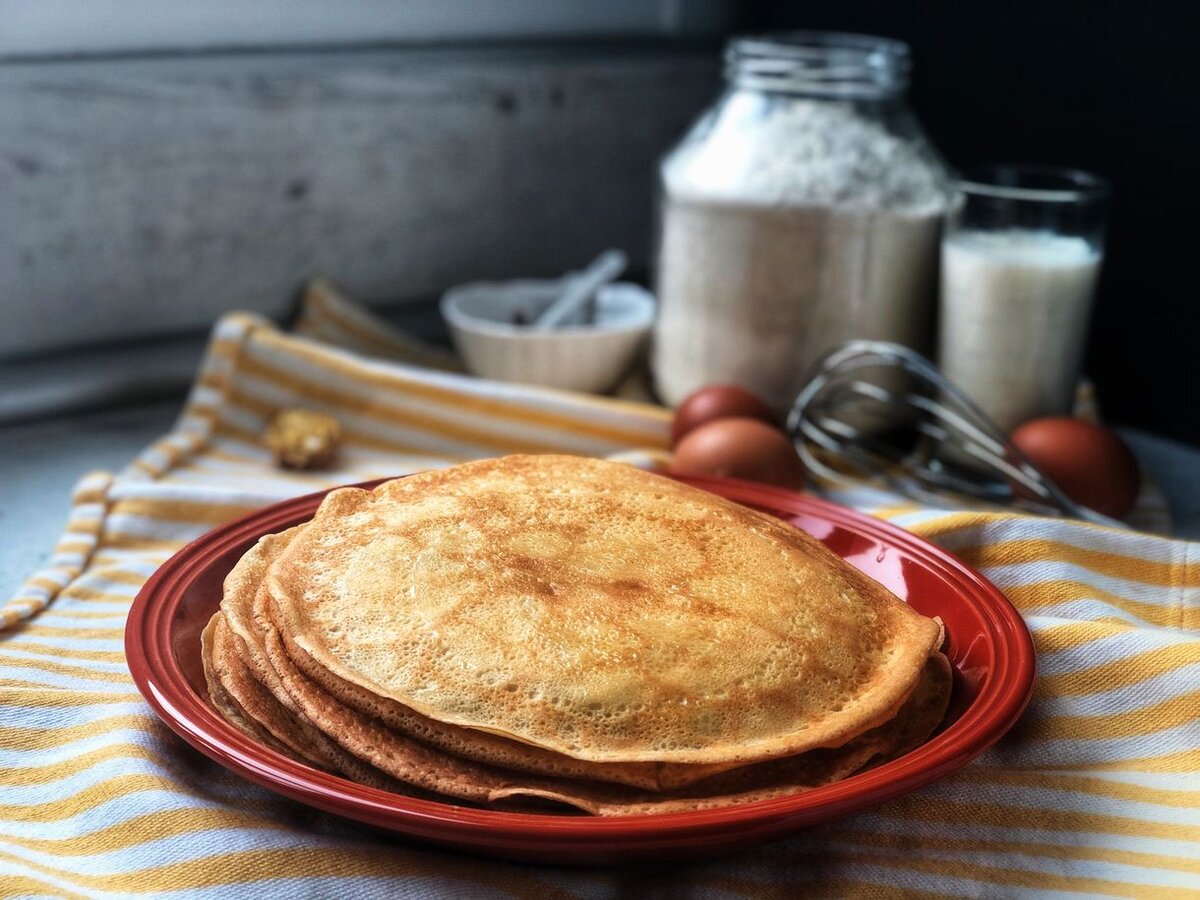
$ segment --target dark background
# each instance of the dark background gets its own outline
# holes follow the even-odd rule
[[[1053,164],[1082,168],[1108,177],[1115,191],[1107,251],[1086,361],[1106,419],[1199,444],[1200,292],[1197,288],[1200,249],[1200,3],[1056,0],[980,3],[937,0],[842,0],[830,4],[746,2],[736,4],[736,32],[792,28],[854,31],[900,38],[911,44],[914,65],[911,102],[930,137],[953,167],[991,161]]]

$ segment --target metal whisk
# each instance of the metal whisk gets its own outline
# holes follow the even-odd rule
[[[900,344],[856,339],[838,346],[817,363],[791,409],[786,427],[810,472],[837,482],[865,479],[893,491],[933,505],[945,506],[954,497],[991,505],[1020,507],[1047,514],[1060,514],[1120,528],[1122,524],[1073,501],[1018,450],[992,421],[924,356]]]

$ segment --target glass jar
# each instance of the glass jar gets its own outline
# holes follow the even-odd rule
[[[812,32],[734,39],[726,50],[726,90],[661,163],[661,218],[656,277],[660,308],[654,334],[652,368],[659,397],[672,406],[706,383],[734,383],[756,392],[780,411],[790,406],[810,366],[832,345],[851,338],[889,339],[926,352],[931,341],[940,227],[955,190],[945,168],[904,101],[910,61],[905,43],[860,35]]]

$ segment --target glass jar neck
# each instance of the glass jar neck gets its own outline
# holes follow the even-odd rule
[[[870,36],[828,32],[788,32],[770,36],[736,38],[729,43],[725,55],[725,79],[735,88],[775,93],[843,100],[881,100],[901,96],[907,88],[910,64],[907,44],[898,41]]]

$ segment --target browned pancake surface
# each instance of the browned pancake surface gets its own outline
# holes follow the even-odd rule
[[[946,712],[951,684],[949,663],[936,649],[941,625],[919,616],[814,541],[776,520],[627,467],[565,457],[512,457],[387,483],[375,492],[344,490],[331,494],[313,523],[263,538],[235,567],[226,581],[222,609],[203,632],[201,657],[214,706],[231,722],[269,747],[360,782],[402,793],[501,808],[548,802],[603,816],[704,809],[783,796],[840,780],[925,742]],[[731,722],[757,736],[734,751],[718,728]],[[593,667],[573,694],[565,678],[585,662]],[[816,716],[786,734],[778,724],[807,710]],[[499,715],[455,718],[493,699]],[[645,734],[648,723],[666,721],[671,740]],[[426,681],[410,693],[393,689],[413,673]],[[744,556],[732,574],[718,571],[733,552]],[[731,715],[732,700],[768,706]],[[495,645],[502,661],[523,658],[524,666],[496,669]],[[629,491],[640,491],[655,503],[627,503]],[[660,606],[648,604],[648,592],[662,590]],[[366,657],[352,652],[366,638]]]
[[[930,657],[910,698],[891,721],[835,749],[825,749],[723,772],[685,788],[659,793],[581,779],[541,778],[460,758],[388,729],[377,720],[338,702],[295,667],[277,630],[268,627],[263,643],[283,685],[306,717],[349,752],[408,785],[458,800],[485,805],[513,799],[541,799],[561,803],[597,815],[624,815],[712,808],[789,795],[846,778],[875,758],[890,758],[925,739],[944,715],[950,687],[949,668],[944,657],[936,653]]]
[[[781,522],[701,491],[619,464],[569,457],[505,457],[396,480],[372,492],[349,489],[330,493],[313,522],[289,544],[267,577],[284,632],[322,668],[376,696],[387,698],[438,722],[494,734],[578,759],[599,762],[745,764],[843,743],[887,720],[912,690],[941,630],[805,534]]]

